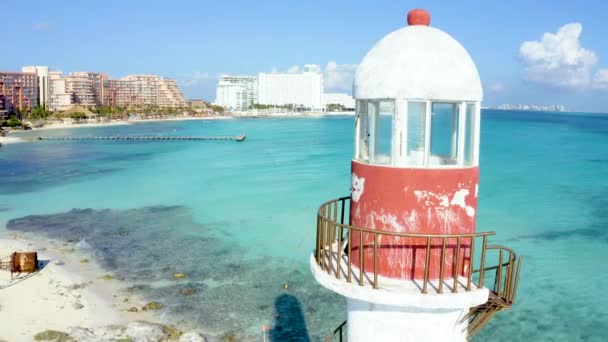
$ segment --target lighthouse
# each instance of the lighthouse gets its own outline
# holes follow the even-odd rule
[[[430,13],[416,8],[407,14],[407,26],[386,35],[369,51],[357,68],[353,86],[356,109],[354,140],[354,156],[351,162],[351,195],[322,203],[317,216],[317,236],[315,249],[311,256],[311,272],[319,284],[347,299],[347,319],[328,338],[347,336],[349,342],[370,341],[463,341],[480,330],[497,312],[511,308],[515,300],[521,261],[509,247],[488,244],[494,232],[478,232],[476,228],[478,208],[480,125],[483,90],[476,66],[465,48],[450,35],[430,25]]]

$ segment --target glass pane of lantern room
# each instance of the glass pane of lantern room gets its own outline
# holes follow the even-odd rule
[[[359,132],[358,140],[358,149],[356,158],[361,161],[368,162],[369,160],[369,140],[370,134],[369,130],[368,107],[367,101],[362,100],[358,100],[357,104]]]
[[[422,166],[424,161],[425,128],[426,104],[425,102],[407,102],[407,142],[406,161],[406,165],[417,166]]]
[[[394,112],[394,101],[375,101],[369,103],[373,105],[374,110],[375,124],[374,154],[373,161],[376,164],[380,164],[387,165],[391,164],[392,127]]]
[[[431,149],[429,159],[429,166],[454,165],[457,161],[458,123],[458,114],[457,105],[453,103],[432,103],[431,130]]]
[[[466,103],[466,124],[464,144],[465,144],[464,155],[464,166],[473,166],[475,162],[474,154],[475,138],[475,134],[476,126],[475,128],[476,118],[476,105],[473,103]]]

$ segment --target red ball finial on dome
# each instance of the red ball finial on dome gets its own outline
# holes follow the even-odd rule
[[[412,26],[415,25],[420,25],[429,26],[431,18],[430,17],[430,13],[423,9],[413,9],[408,13],[407,17],[407,21],[408,25]]]

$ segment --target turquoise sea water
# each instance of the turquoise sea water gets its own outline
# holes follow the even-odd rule
[[[0,231],[24,231],[65,240],[88,240],[105,268],[132,285],[132,291],[167,304],[163,317],[169,322],[195,326],[218,336],[230,330],[249,340],[258,335],[263,325],[270,325],[272,340],[319,340],[346,318],[343,299],[319,287],[309,274],[308,256],[314,247],[316,211],[320,203],[349,193],[354,117],[326,117],[322,118],[250,119],[185,122],[144,123],[136,125],[44,131],[43,135],[228,135],[247,134],[246,142],[38,142],[8,145],[0,149]],[[490,241],[511,247],[524,257],[517,303],[511,311],[499,313],[475,340],[511,341],[516,340],[602,341],[608,338],[608,298],[602,294],[608,280],[608,115],[495,111],[482,112],[481,173],[478,231],[493,230],[498,234]],[[184,281],[171,280],[173,272],[185,272],[190,276]]]

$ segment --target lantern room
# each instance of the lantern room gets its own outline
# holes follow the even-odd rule
[[[478,165],[479,143],[480,103],[482,99],[482,87],[476,67],[466,50],[448,34],[409,15],[408,20],[410,25],[391,33],[378,42],[362,61],[355,75],[353,90],[357,112],[354,159],[362,163],[395,167],[440,168],[468,167]]]
[[[427,12],[415,9],[408,16],[408,26],[388,34],[373,47],[360,64],[355,75],[353,90],[356,101],[355,151],[352,163],[351,224],[387,232],[430,234],[459,234],[474,233],[477,207],[481,86],[477,70],[470,56],[460,43],[441,30],[428,26],[430,19]],[[423,251],[404,247],[417,241],[401,241],[387,237],[383,243],[403,246],[397,250],[380,248],[378,264],[380,275],[394,278],[421,279],[425,273]],[[462,256],[460,274],[468,269],[466,247]],[[429,269],[431,278],[439,277],[439,265]],[[369,246],[369,237],[361,242],[355,237],[354,246]],[[452,265],[452,259],[445,261],[447,269]],[[437,251],[431,258],[440,258]]]

